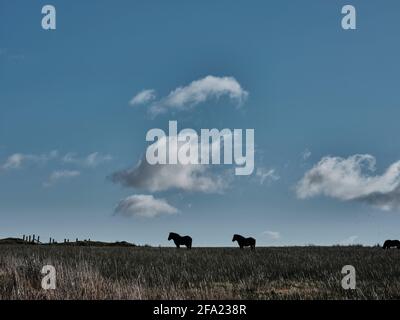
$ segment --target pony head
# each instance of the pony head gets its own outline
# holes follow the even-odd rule
[[[175,237],[176,235],[176,233],[170,232],[169,234],[168,241],[169,241]]]
[[[239,235],[235,234],[234,235],[232,241],[233,242],[238,240],[239,239]]]

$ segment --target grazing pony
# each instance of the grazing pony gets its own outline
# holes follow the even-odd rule
[[[247,246],[250,246],[251,250],[255,250],[256,241],[257,240],[251,237],[247,238],[246,238],[240,235],[236,234],[233,237],[232,242],[237,241],[240,248],[241,249],[242,249]]]
[[[168,240],[168,241],[173,240],[177,248],[180,248],[180,245],[183,245],[187,247],[187,249],[191,249],[192,245],[192,238],[189,236],[180,236],[179,234],[171,232],[169,235]]]
[[[400,241],[398,240],[386,240],[383,245],[383,249],[390,249],[392,247],[397,247],[397,249],[400,249]]]

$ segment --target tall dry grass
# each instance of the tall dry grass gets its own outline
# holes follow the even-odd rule
[[[171,248],[118,248],[27,246],[0,246],[0,299],[396,299],[400,298],[400,250],[385,251],[379,248],[347,247],[302,247],[280,248],[259,248],[254,252],[230,248],[195,248],[190,251]],[[42,290],[40,269],[47,264],[53,265],[57,272],[57,290]],[[346,291],[341,288],[342,266],[352,264],[357,270],[357,290]]]

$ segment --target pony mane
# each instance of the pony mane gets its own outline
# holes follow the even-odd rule
[[[174,232],[170,232],[169,235],[169,237],[174,236],[176,236],[180,237],[180,235],[179,234]]]

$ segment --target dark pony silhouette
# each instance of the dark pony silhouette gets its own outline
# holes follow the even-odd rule
[[[246,238],[240,235],[236,234],[233,237],[232,242],[237,241],[240,248],[241,249],[242,249],[247,246],[250,246],[251,250],[254,250],[255,248],[256,243],[256,239],[252,238],[253,237]]]
[[[173,240],[177,248],[180,248],[180,245],[183,245],[187,247],[187,249],[191,249],[192,247],[192,238],[189,236],[180,236],[179,234],[171,232],[172,233],[169,233],[168,241]]]
[[[389,249],[393,247],[397,247],[395,248],[400,249],[400,241],[398,240],[386,240],[383,245],[383,249]]]

